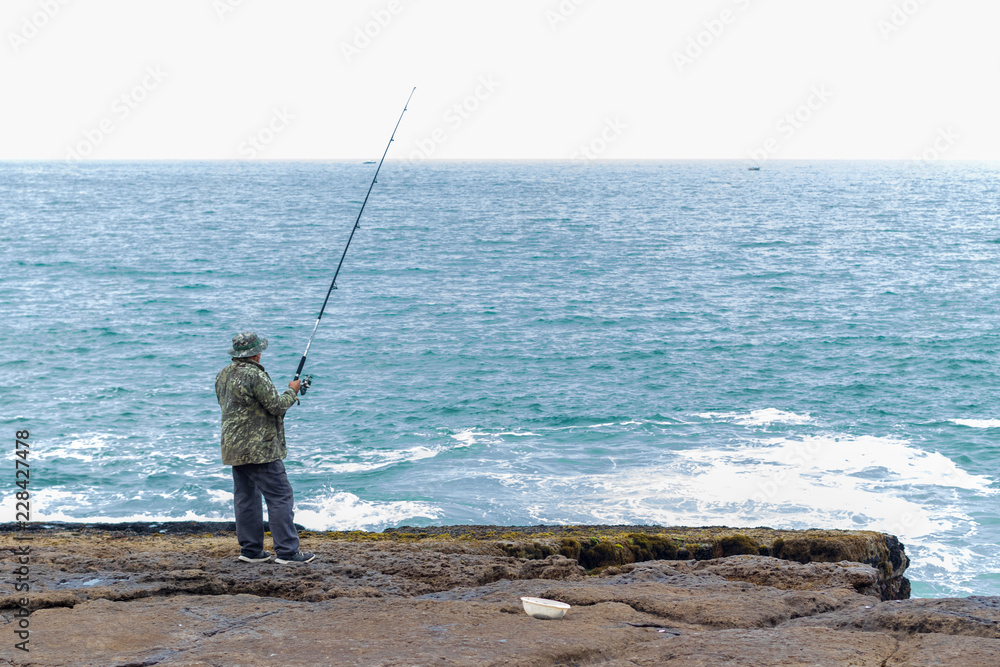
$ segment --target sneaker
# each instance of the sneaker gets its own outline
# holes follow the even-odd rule
[[[275,563],[279,564],[298,563],[308,563],[314,560],[315,554],[298,551],[293,555],[286,558],[280,557],[275,557]]]
[[[271,554],[265,550],[254,554],[246,552],[241,552],[238,560],[245,562],[254,563],[266,562],[270,560]]]

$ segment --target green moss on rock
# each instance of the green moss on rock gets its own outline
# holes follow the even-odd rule
[[[563,538],[561,541],[560,554],[568,558],[579,560],[582,549],[580,541],[574,538]]]
[[[716,543],[718,547],[717,551],[719,557],[748,554],[753,555],[759,555],[759,550],[756,541],[745,535],[740,533],[721,538]]]
[[[850,561],[872,565],[879,573],[879,586],[883,599],[904,599],[909,596],[909,583],[903,575],[909,563],[903,547],[894,536],[869,531],[777,530],[765,527],[735,529],[725,526],[715,526],[691,528],[652,526],[602,526],[549,526],[503,527],[494,526],[400,527],[386,530],[385,539],[406,540],[405,533],[418,533],[446,540],[474,540],[484,548],[521,558],[542,559],[555,555],[576,559],[587,571],[656,559],[691,559],[704,560],[742,554],[757,554],[805,563]],[[495,542],[502,533],[505,540]]]
[[[651,560],[672,560],[677,558],[678,546],[674,540],[664,535],[652,535],[640,533],[632,533],[628,535],[630,547],[633,553],[635,562],[639,562]]]
[[[595,544],[591,543],[588,548],[583,549],[578,560],[585,569],[590,570],[603,566],[616,565],[622,565],[628,563],[636,562],[633,552],[622,545],[613,543],[609,541],[599,541]]]

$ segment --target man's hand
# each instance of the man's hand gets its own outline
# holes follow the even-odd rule
[[[293,389],[293,391],[297,394],[299,393],[301,385],[301,380],[295,380],[290,382],[288,386]]]

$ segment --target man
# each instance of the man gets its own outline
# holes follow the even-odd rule
[[[311,562],[315,555],[299,551],[299,538],[293,522],[293,495],[282,460],[287,455],[282,416],[297,399],[301,381],[289,382],[289,389],[279,395],[260,362],[261,355],[268,345],[267,339],[260,339],[255,332],[242,332],[233,337],[233,347],[228,351],[233,361],[219,373],[216,379],[216,393],[222,412],[221,446],[223,465],[232,465],[237,536],[241,549],[239,560],[252,563],[267,562],[272,554],[264,550],[264,536],[261,494],[267,502],[270,529],[278,564]]]

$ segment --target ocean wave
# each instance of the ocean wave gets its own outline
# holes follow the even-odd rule
[[[206,492],[210,498],[210,502],[215,503],[219,503],[229,505],[233,503],[234,496],[233,492],[213,489],[208,489]]]
[[[32,523],[46,523],[44,522],[97,523],[146,522],[153,523],[179,521],[233,521],[232,511],[200,514],[188,509],[184,514],[173,513],[163,514],[142,513],[113,516],[101,514],[89,514],[83,517],[77,512],[69,513],[63,510],[56,510],[43,509],[32,512]],[[14,512],[6,507],[0,508],[0,523],[14,521]]]
[[[950,419],[949,421],[955,424],[975,428],[1000,428],[1000,419]]]
[[[302,501],[295,511],[295,521],[312,530],[376,530],[417,518],[436,519],[444,513],[441,509],[428,503],[412,501],[367,501],[352,493],[346,492],[330,492],[318,498]]]
[[[730,448],[685,450],[677,454],[681,458],[718,469],[730,468],[755,476],[773,477],[768,473],[778,469],[791,470],[817,478],[837,475],[839,484],[858,479],[856,485],[864,485],[870,481],[877,481],[879,485],[928,485],[966,489],[986,493],[990,492],[991,479],[965,472],[944,455],[915,448],[907,440],[870,436],[808,436],[799,439],[785,438],[762,439]],[[867,472],[872,479],[856,476]]]
[[[759,410],[754,410],[747,414],[735,412],[713,412],[699,413],[695,416],[705,419],[728,421],[741,425],[763,426],[775,423],[781,423],[795,425],[811,423],[815,420],[809,415],[801,415],[772,408],[766,408]]]
[[[128,436],[108,433],[90,433],[88,434],[71,434],[69,442],[64,445],[55,444],[51,446],[32,449],[32,458],[40,460],[48,460],[60,458],[73,459],[85,463],[92,463],[99,455],[106,454],[117,460],[123,458],[116,442],[128,439]]]
[[[443,514],[442,510],[430,503],[411,501],[367,501],[350,492],[330,492],[315,498],[306,498],[296,503],[295,521],[311,530],[376,530],[418,518],[437,519]],[[96,523],[194,521],[233,521],[232,493],[215,490],[207,490],[212,502],[224,507],[217,511],[196,511],[110,515],[86,511],[94,504],[86,500],[85,494],[56,489],[40,489],[33,492],[32,522],[81,522]],[[15,506],[11,498],[5,498],[0,510],[0,523],[16,521]]]
[[[450,435],[450,437],[458,441],[464,447],[471,447],[485,440],[494,441],[499,440],[497,435],[488,433],[484,433],[475,429],[465,429]]]
[[[975,517],[969,514],[961,495],[996,495],[989,478],[966,472],[942,454],[919,450],[906,440],[869,436],[819,436],[799,439],[783,438],[765,439],[729,447],[710,447],[679,452],[655,465],[640,467],[621,466],[605,474],[548,478],[523,474],[496,473],[493,477],[525,506],[534,522],[568,524],[577,523],[762,526],[793,529],[817,527],[848,530],[866,529],[898,535],[913,555],[912,577],[938,581],[949,591],[970,591],[965,584],[984,568],[1000,568],[1000,556],[989,563],[973,558],[960,543],[948,544],[947,536],[965,537],[979,528]]]
[[[383,450],[363,452],[356,455],[361,461],[337,462],[321,462],[312,464],[310,468],[336,473],[355,473],[372,471],[407,462],[412,462],[432,458],[449,449],[445,447],[434,447],[418,446],[412,448],[397,450]]]
[[[503,442],[503,436],[522,437],[536,436],[540,435],[529,431],[511,431],[505,430],[491,431],[474,428],[468,428],[449,435],[460,443],[462,447],[471,447],[481,444],[497,444]]]
[[[59,513],[64,509],[88,508],[93,506],[92,500],[88,499],[88,494],[80,491],[71,491],[56,487],[36,487],[31,490],[31,520],[61,520],[48,515],[52,513]],[[12,522],[16,520],[16,511],[14,495],[15,488],[9,494],[5,494],[0,507],[0,522]]]

